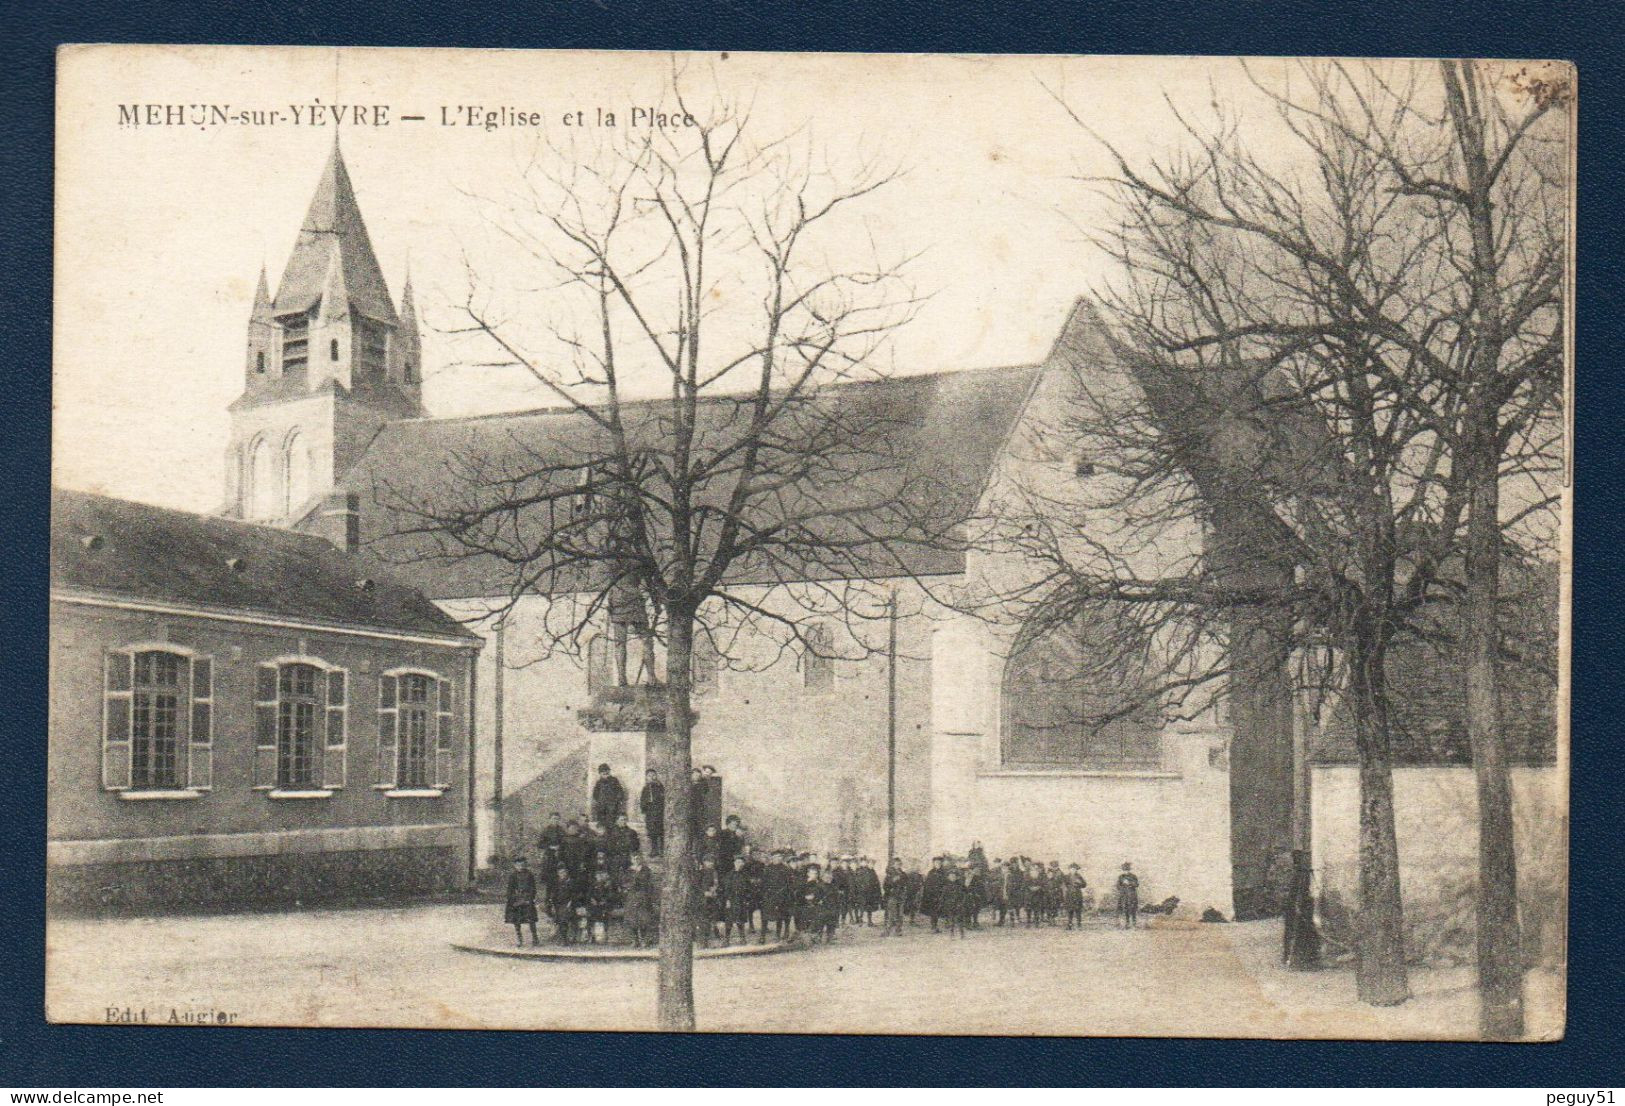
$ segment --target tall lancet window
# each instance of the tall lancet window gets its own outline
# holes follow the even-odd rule
[[[252,447],[249,468],[249,517],[256,519],[269,519],[277,513],[278,502],[275,459],[271,445],[261,438]]]
[[[1008,767],[1045,769],[1126,770],[1161,768],[1162,754],[1158,712],[1160,679],[1154,677],[1145,636],[1127,617],[1113,618],[1109,612],[1090,612],[1061,618],[1041,609],[1024,630],[1007,661],[1002,681],[1002,762]]]
[[[287,475],[287,492],[284,513],[290,515],[303,506],[311,494],[310,465],[309,449],[303,436],[296,430],[288,438],[285,447],[285,468]]]

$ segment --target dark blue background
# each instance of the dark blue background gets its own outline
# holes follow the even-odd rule
[[[1510,1085],[1569,1088],[1621,1083],[1621,783],[1613,676],[1621,664],[1610,602],[1618,590],[1621,385],[1621,68],[1625,47],[1617,4],[1300,3],[930,2],[909,4],[576,2],[486,9],[455,4],[251,3],[211,6],[96,0],[46,6],[9,1],[0,8],[0,168],[0,399],[5,508],[0,514],[5,627],[0,749],[10,834],[0,850],[0,1086],[705,1084]],[[1313,54],[1565,58],[1579,62],[1581,107],[1578,374],[1578,499],[1575,550],[1572,941],[1568,1039],[1540,1046],[994,1039],[693,1036],[448,1032],[115,1029],[45,1025],[42,1017],[46,602],[50,374],[53,51],[57,43],[102,41],[583,48],[1111,53]]]

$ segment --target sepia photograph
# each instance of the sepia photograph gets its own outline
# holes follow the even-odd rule
[[[1576,69],[1544,60],[806,54],[84,45],[57,53],[45,1011],[50,1022],[105,1026],[288,1027],[1552,1042],[1566,1033]]]

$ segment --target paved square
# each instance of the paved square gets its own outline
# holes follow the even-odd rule
[[[701,961],[695,966],[698,1027],[712,1031],[1395,1038],[1459,1038],[1473,1035],[1477,1010],[1468,969],[1416,970],[1411,981],[1416,997],[1402,1007],[1378,1010],[1355,1002],[1352,972],[1291,973],[1277,968],[1278,923],[1223,925],[1170,922],[1132,932],[1095,924],[1082,931],[983,928],[960,940],[918,928],[899,938],[881,938],[879,929],[843,929],[835,946],[766,957]],[[649,962],[575,963],[522,961],[457,951],[451,942],[511,943],[497,905],[437,904],[307,912],[105,919],[56,918],[48,926],[47,1010],[52,1021],[106,1023],[110,1010],[147,1010],[149,1022],[169,1022],[172,1011],[226,1011],[238,1025],[281,1025],[541,1029],[653,1029],[655,967]],[[1530,1012],[1560,1009],[1558,978],[1537,972],[1530,979]],[[1531,1036],[1556,1037],[1561,1025],[1532,1023]]]

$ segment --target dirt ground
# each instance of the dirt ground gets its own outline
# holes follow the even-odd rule
[[[1467,1038],[1474,1034],[1476,1008],[1468,969],[1417,970],[1412,977],[1413,1000],[1395,1009],[1359,1005],[1351,971],[1288,972],[1277,967],[1278,923],[1217,925],[1169,922],[1132,932],[1097,924],[1082,931],[983,928],[959,940],[921,928],[884,940],[877,929],[843,929],[836,945],[763,957],[701,961],[695,967],[698,1024],[709,1031],[1370,1038]],[[132,1021],[262,1025],[605,1030],[653,1028],[655,967],[647,962],[584,963],[514,960],[454,950],[452,941],[506,946],[513,938],[491,905],[440,904],[282,913],[104,919],[56,918],[48,926],[47,1015],[54,1022]],[[1562,1034],[1561,979],[1537,972],[1529,980],[1530,1034],[1546,1040]]]

